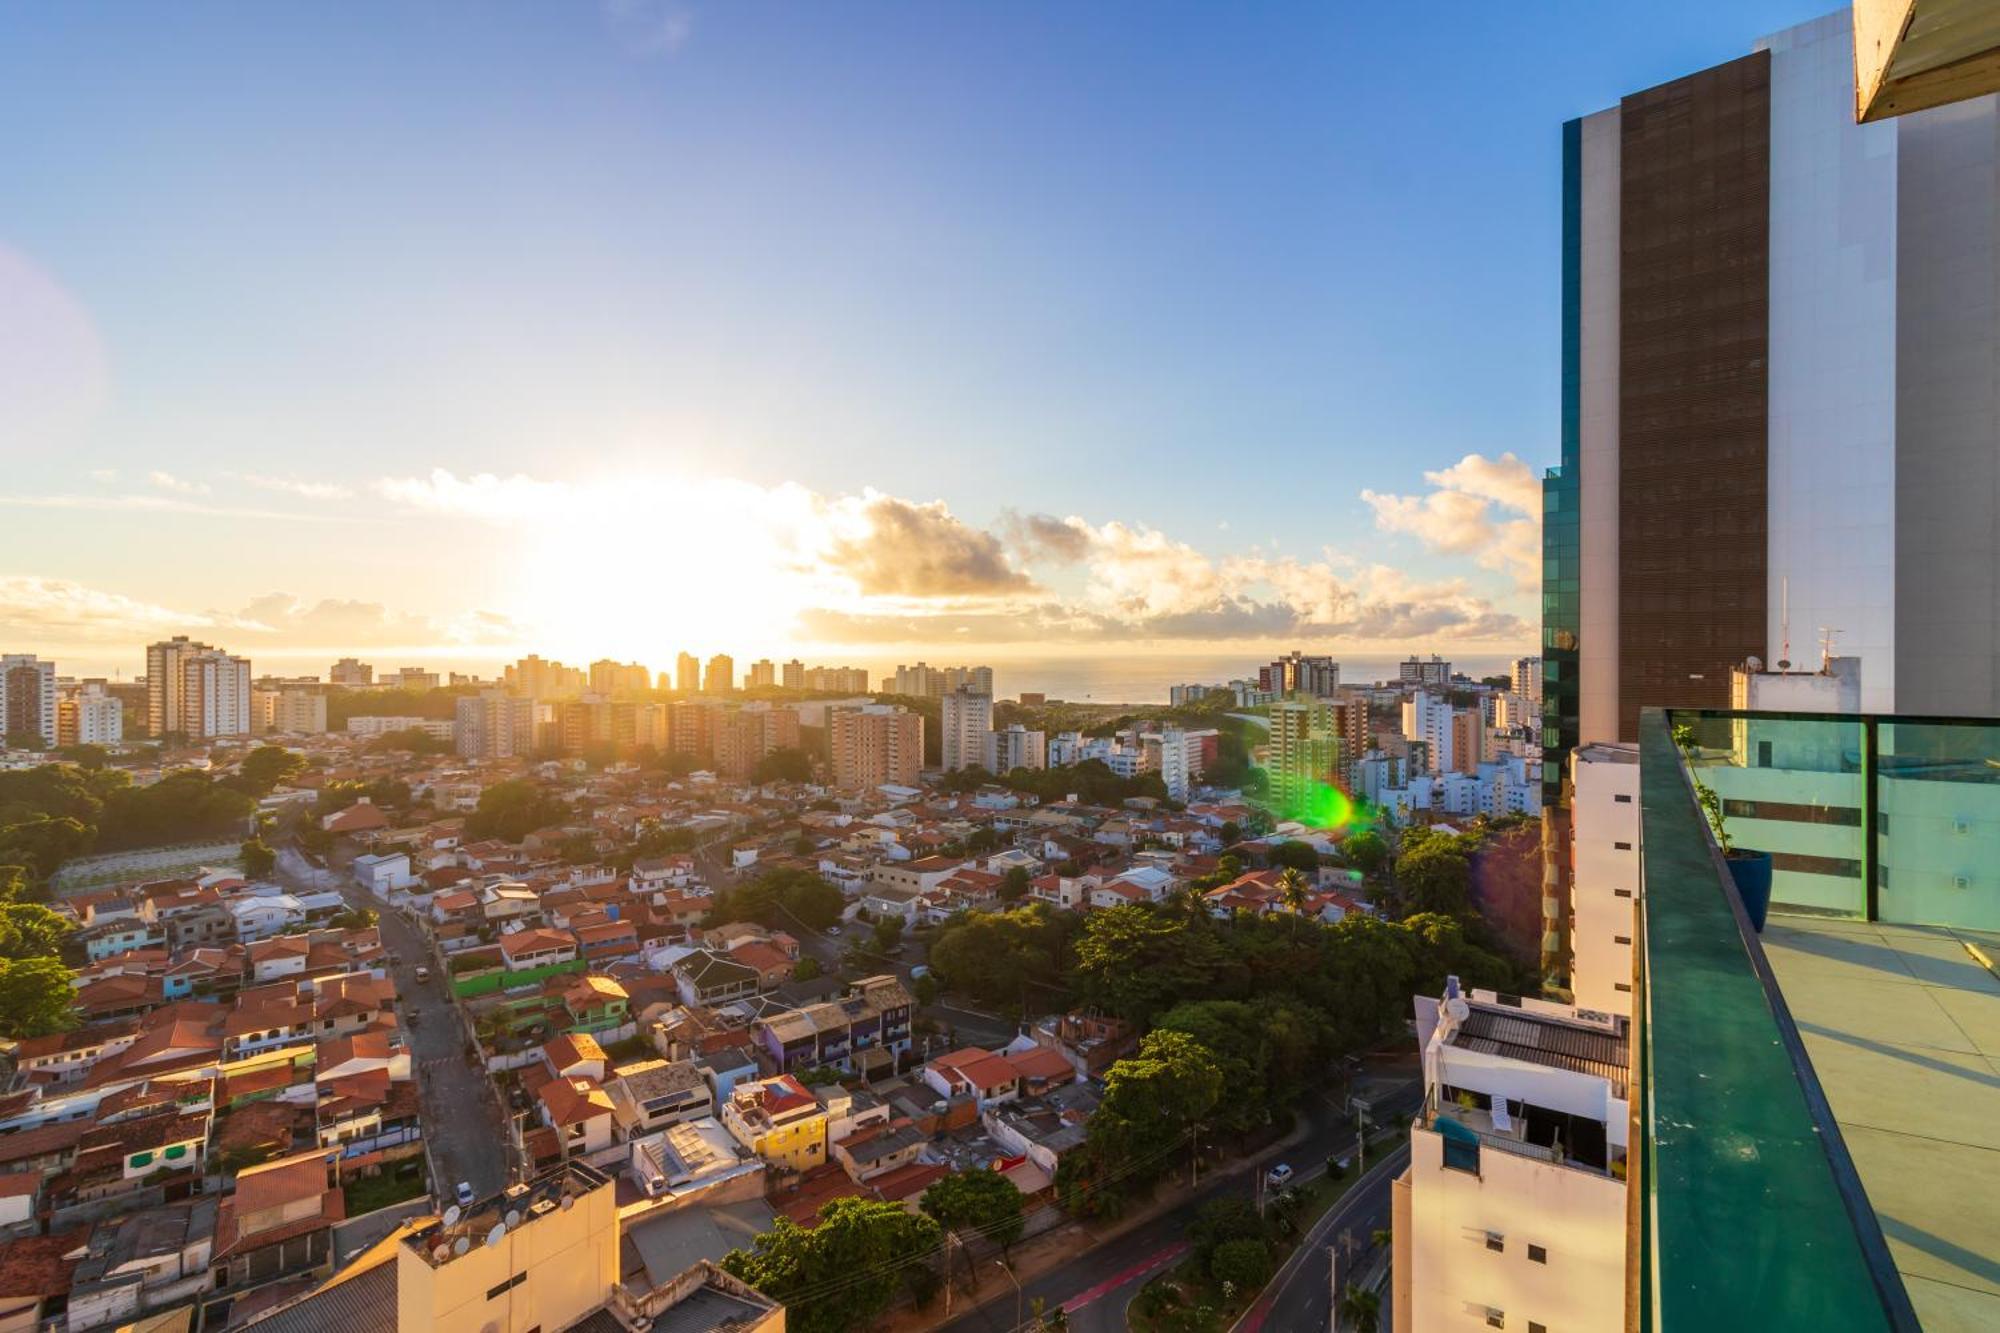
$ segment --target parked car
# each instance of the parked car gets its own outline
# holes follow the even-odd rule
[[[430,980],[431,974],[431,969],[425,965],[419,965],[415,970],[415,979],[420,984],[426,983]]]
[[[1279,1163],[1271,1168],[1265,1177],[1267,1186],[1274,1189],[1281,1189],[1290,1183],[1294,1175],[1294,1169],[1287,1164]]]
[[[457,1203],[462,1207],[470,1206],[475,1200],[475,1195],[469,1182],[462,1181],[457,1184],[455,1194]]]
[[[842,933],[839,925],[831,925],[826,929],[825,934],[829,937],[839,937]]]

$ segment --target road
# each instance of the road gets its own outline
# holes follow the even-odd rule
[[[433,1180],[433,1192],[441,1204],[450,1202],[457,1182],[466,1181],[480,1198],[497,1192],[508,1182],[510,1142],[508,1122],[483,1067],[467,1061],[469,1037],[447,993],[443,970],[433,967],[431,980],[419,984],[414,971],[431,958],[423,932],[377,901],[344,875],[337,875],[335,886],[351,907],[374,909],[388,958],[388,974],[395,987],[404,1030],[418,1084],[427,1151],[439,1180]],[[288,848],[280,860],[280,875],[297,886],[307,886],[302,864]]]
[[[1380,1270],[1388,1256],[1372,1243],[1373,1232],[1391,1226],[1391,1184],[1408,1163],[1409,1146],[1406,1139],[1368,1173],[1321,1219],[1231,1333],[1289,1333],[1330,1328],[1329,1250],[1339,1250],[1341,1267],[1338,1280],[1344,1289],[1352,1278]],[[1384,1283],[1378,1327],[1391,1328],[1390,1293]],[[1351,1248],[1341,1237],[1352,1237]]]
[[[1183,1203],[1083,1253],[1069,1263],[1022,1284],[1026,1303],[1041,1299],[1047,1308],[1063,1307],[1073,1333],[1125,1333],[1125,1307],[1145,1281],[1178,1261],[1185,1252],[1184,1232],[1206,1202],[1231,1193],[1253,1198],[1258,1174],[1280,1158],[1299,1166],[1300,1181],[1312,1179],[1330,1155],[1351,1153],[1355,1139],[1352,1124],[1330,1100],[1311,1104],[1307,1112],[1308,1130],[1304,1141],[1259,1155],[1249,1169],[1218,1176]],[[993,1286],[982,1285],[980,1296],[993,1298],[990,1303],[940,1326],[951,1333],[1014,1333],[1014,1302],[1010,1289],[1005,1300]],[[1421,1095],[1418,1084],[1406,1084],[1393,1096],[1377,1099],[1376,1124],[1392,1124],[1413,1114]],[[1271,1320],[1266,1326],[1275,1333],[1316,1327]],[[1349,1206],[1344,1202],[1330,1217],[1343,1218]],[[1324,1290],[1320,1291],[1321,1323],[1324,1328]]]

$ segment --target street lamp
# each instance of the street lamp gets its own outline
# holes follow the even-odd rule
[[[1022,1288],[1011,1269],[1003,1259],[994,1262],[1006,1272],[1014,1286],[1017,1294],[1016,1319],[1014,1328],[1018,1329],[1022,1326],[1023,1320],[1022,1306],[1023,1296]]]

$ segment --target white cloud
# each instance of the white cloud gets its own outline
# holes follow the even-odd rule
[[[1540,485],[1530,468],[1510,452],[1493,459],[1470,453],[1450,467],[1424,473],[1435,489],[1423,495],[1396,495],[1364,490],[1360,497],[1373,508],[1378,529],[1414,536],[1429,549],[1446,554],[1472,557],[1479,566],[1509,575],[1523,590],[1538,587],[1540,575]]]
[[[0,508],[56,509],[193,515],[293,522],[360,522],[371,520],[361,517],[222,505],[174,496],[139,493],[100,495],[58,493],[38,495],[0,494]]]
[[[630,55],[646,58],[671,56],[683,48],[694,32],[694,11],[675,0],[603,0],[602,10],[606,26],[617,43]]]
[[[349,488],[335,483],[317,482],[253,473],[230,472],[225,474],[233,480],[259,489],[294,495],[303,498],[319,500],[334,500],[351,498],[353,493]]]
[[[418,509],[503,521],[534,517],[568,503],[572,491],[564,483],[539,481],[520,474],[504,478],[487,472],[462,479],[447,469],[436,468],[425,478],[383,478],[372,484],[376,492],[389,500]]]
[[[155,470],[148,473],[148,479],[153,486],[162,490],[184,495],[205,495],[211,491],[207,483],[183,479],[163,471]]]

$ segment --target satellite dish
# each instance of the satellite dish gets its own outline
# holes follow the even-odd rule
[[[458,1205],[454,1204],[447,1207],[442,1219],[444,1225],[448,1227],[456,1224],[461,1216],[461,1210]]]
[[[442,1262],[450,1255],[450,1250],[448,1246],[440,1244],[432,1250],[432,1256],[435,1261]]]
[[[470,1243],[468,1238],[461,1236],[453,1244],[452,1251],[455,1256],[462,1256],[469,1251]]]
[[[560,1207],[564,1211],[568,1211],[573,1207],[574,1201],[574,1197],[566,1194],[562,1199]]]
[[[522,1220],[522,1214],[516,1209],[509,1209],[505,1215],[504,1220],[504,1226],[510,1230],[519,1226]]]
[[[496,1246],[504,1239],[507,1233],[507,1226],[503,1223],[498,1223],[488,1232],[484,1242],[489,1247]]]

